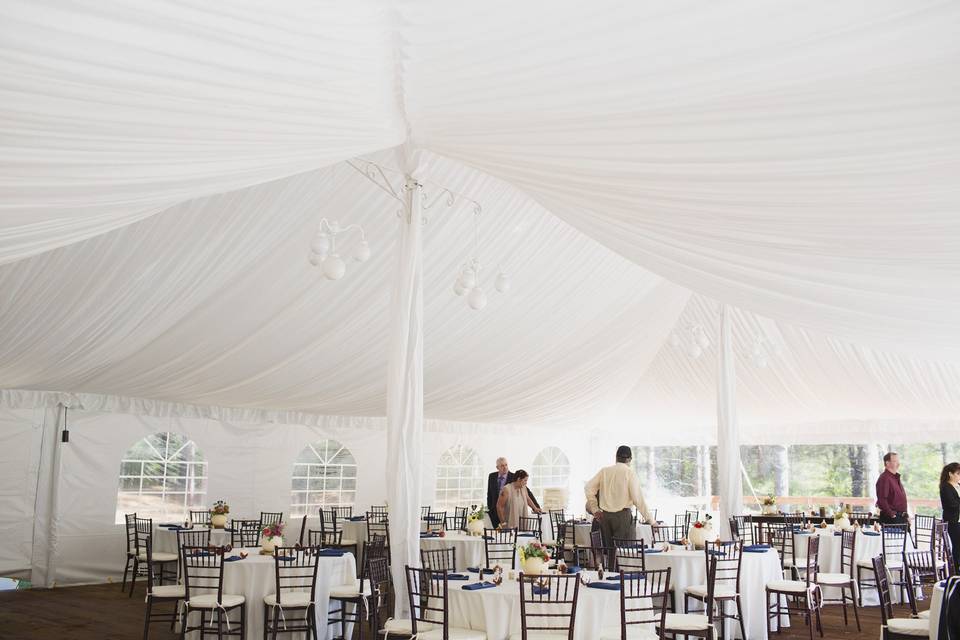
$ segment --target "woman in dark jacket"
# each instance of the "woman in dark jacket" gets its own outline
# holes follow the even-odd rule
[[[948,531],[952,544],[954,565],[960,570],[960,491],[960,463],[953,462],[948,464],[943,468],[940,480],[940,496],[943,513],[943,520],[948,523]]]

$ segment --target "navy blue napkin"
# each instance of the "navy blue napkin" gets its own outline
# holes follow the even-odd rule
[[[750,545],[743,547],[743,551],[749,553],[764,553],[770,550],[770,547],[767,545]]]
[[[461,588],[464,590],[477,590],[496,587],[495,583],[485,581],[483,582],[479,582],[463,585]]]
[[[654,553],[658,553],[662,552],[662,549],[652,548],[648,548],[643,552],[646,554]]]
[[[290,562],[295,560],[297,558],[294,556],[275,556],[277,560],[284,562]]]
[[[574,574],[578,573],[582,570],[580,566],[574,565],[568,565],[566,571],[567,574]]]
[[[420,534],[420,538],[430,538],[439,537],[439,534],[431,532],[421,532]]]
[[[625,579],[639,579],[641,580],[645,579],[645,574],[641,572],[627,572],[623,574]],[[611,581],[619,581],[620,577],[618,573],[604,579]]]
[[[477,567],[467,567],[467,571],[474,573],[477,573],[481,572],[481,569]],[[491,575],[494,573],[494,569],[482,568],[482,574],[487,574]]]
[[[544,586],[542,587],[535,584],[531,587],[532,595],[542,595],[549,594],[550,590],[549,586]]]
[[[620,590],[619,577],[616,583],[610,582],[597,582],[599,581],[592,582],[586,585],[587,587],[600,589],[613,590]]]
[[[328,557],[342,557],[346,552],[341,549],[320,549],[315,552],[315,555],[319,556]]]
[[[231,555],[233,556],[225,557],[223,560],[226,562],[230,562],[242,560],[242,557],[237,555]]]
[[[879,532],[863,531],[863,534],[867,536],[879,536],[882,534]]]
[[[191,557],[204,557],[208,556],[213,555],[212,552],[208,551],[198,551],[191,554],[190,553]]]
[[[364,516],[352,516],[348,518],[349,521],[356,522],[364,521],[367,518]]]
[[[469,580],[470,576],[465,574],[457,573],[447,573],[447,580]],[[438,580],[442,579],[442,574],[433,575],[433,579]]]
[[[668,544],[675,545],[683,545],[683,542],[680,540],[672,540],[668,542],[670,543]]]

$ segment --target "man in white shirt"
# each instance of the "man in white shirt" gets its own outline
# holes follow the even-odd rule
[[[630,507],[635,506],[645,522],[655,525],[642,493],[638,476],[630,465],[632,458],[632,451],[629,446],[623,445],[617,448],[615,464],[601,469],[586,485],[587,508],[599,522],[604,546],[612,549],[614,539],[635,539],[636,534],[633,524]]]

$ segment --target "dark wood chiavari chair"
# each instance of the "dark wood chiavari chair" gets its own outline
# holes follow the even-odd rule
[[[508,529],[485,529],[483,538],[485,550],[486,566],[491,568],[498,564],[505,568],[516,569],[516,554],[517,530],[512,528]]]
[[[185,590],[183,585],[176,584],[159,586],[154,586],[152,538],[146,538],[145,547],[147,574],[147,582],[146,607],[143,639],[148,640],[150,625],[155,622],[169,622],[171,631],[178,617],[180,601],[185,598]],[[172,611],[166,612],[153,612],[154,604],[173,603]]]
[[[751,515],[739,515],[730,518],[730,525],[733,538],[741,541],[746,545],[752,545],[758,540],[755,534],[753,516]]]
[[[719,541],[705,545],[704,553],[705,561],[705,569],[709,572],[711,562],[715,562],[714,575],[714,583],[712,590],[714,600],[718,605],[718,622],[722,626],[726,620],[735,620],[739,624],[741,637],[746,638],[740,585],[742,566],[742,555],[743,543],[739,541]],[[708,594],[711,590],[709,584],[687,586],[684,592],[684,611],[689,613],[689,605],[691,600],[705,603]],[[725,606],[729,601],[735,604],[736,613],[727,614]]]
[[[456,548],[453,547],[438,549],[420,549],[421,566],[432,569],[437,571],[444,570],[451,572],[456,571]]]
[[[278,633],[297,632],[305,632],[317,637],[315,597],[319,558],[310,547],[276,547],[274,551],[275,577],[274,592],[264,598],[264,617],[263,634],[265,639],[269,634],[275,639]]]
[[[349,505],[345,506],[334,506],[330,507],[336,514],[338,520],[345,520],[353,517],[353,506]]]
[[[934,531],[939,519],[933,516],[918,515],[914,515],[914,525],[910,532],[913,537],[914,546],[918,550],[931,549],[934,543]]]
[[[700,517],[700,510],[685,510],[684,516],[685,518],[685,524],[688,528],[694,522],[698,521]]]
[[[888,524],[881,527],[882,543],[882,554],[884,561],[884,565],[889,572],[896,572],[898,578],[892,582],[900,588],[900,600],[905,601],[904,590],[905,586],[903,576],[903,554],[906,549],[906,541],[909,534],[906,524]],[[877,587],[873,579],[873,562],[870,558],[858,560],[856,573],[859,595],[859,606],[863,607],[862,598],[864,589],[876,589]],[[863,577],[866,572],[867,578]]]
[[[340,623],[341,629],[341,637],[347,637],[347,623],[356,623],[359,634],[359,640],[363,638],[364,628],[362,623],[365,617],[372,615],[371,608],[375,605],[369,600],[374,594],[374,588],[378,581],[382,580],[382,576],[372,577],[370,571],[375,562],[386,562],[384,543],[385,539],[381,536],[376,536],[372,542],[368,541],[363,542],[363,560],[359,579],[352,585],[344,585],[333,587],[330,592],[331,602],[337,605],[336,609],[329,612],[327,620],[328,625]],[[389,567],[387,570],[389,580]]]
[[[690,522],[688,512],[683,513],[685,514],[674,514],[674,527],[681,528],[685,531],[689,530]]]
[[[535,538],[542,542],[543,541],[541,520],[539,516],[530,517],[522,516],[519,519],[518,535],[528,534],[532,533]]]
[[[310,529],[308,532],[308,546],[316,548],[340,548],[343,533],[342,531],[330,532],[319,530]]]
[[[548,512],[551,525],[551,533],[554,540],[556,540],[560,533],[559,530],[559,525],[566,522],[565,510],[561,509],[557,510],[551,508]]]
[[[303,547],[304,541],[307,529],[307,523],[308,517],[306,514],[302,516],[301,521],[298,538],[298,544]]]
[[[182,548],[186,546],[195,547],[204,547],[209,548],[211,545],[210,541],[211,537],[211,533],[210,529],[187,529],[176,531],[177,541],[177,557],[181,557]]]
[[[820,540],[819,536],[811,535],[806,538],[806,552],[802,574],[803,579],[771,581],[765,586],[765,603],[767,614],[767,632],[769,637],[773,631],[771,620],[776,619],[779,632],[781,616],[785,613],[788,617],[792,613],[803,614],[811,639],[813,640],[813,627],[814,621],[821,637],[824,636],[820,617],[821,591],[816,582]],[[792,537],[792,532],[788,528],[782,535]]]
[[[386,536],[379,534],[374,534],[371,538],[363,543],[363,557],[365,562],[369,559],[382,558],[386,559],[388,563],[390,559],[389,554],[389,549],[386,543]]]
[[[661,636],[668,635],[673,638],[680,636],[693,636],[713,640],[715,635],[714,620],[714,596],[713,589],[715,584],[716,570],[717,565],[715,556],[711,556],[708,563],[707,576],[707,590],[704,613],[666,613]]]
[[[654,542],[674,544],[678,546],[685,537],[686,539],[687,529],[682,526],[670,525],[663,525],[653,529]]]
[[[231,537],[231,546],[235,548],[250,548],[260,546],[260,539],[262,530],[260,524],[260,520],[242,519],[231,519],[230,529]]]
[[[818,585],[822,588],[835,588],[840,589],[841,597],[839,602],[842,606],[845,626],[848,625],[847,598],[849,598],[854,614],[858,631],[861,631],[858,609],[856,599],[856,578],[854,572],[856,564],[856,544],[857,534],[855,530],[842,531],[841,550],[841,571],[837,573],[826,573],[818,572],[816,580]],[[823,600],[827,604],[834,604],[839,601],[833,600],[829,601]]]
[[[651,626],[658,631],[664,628],[670,584],[671,568],[641,573],[620,571],[620,627],[602,628],[599,640],[633,640],[637,638],[662,638],[662,634],[648,633],[645,627]]]
[[[578,575],[526,575],[521,572],[519,576],[521,632],[522,640],[541,637],[558,637],[565,634],[569,640],[573,640],[575,628],[577,604],[579,596],[580,579]]]
[[[918,637],[927,637],[929,633],[930,620],[921,618],[894,618],[892,608],[889,586],[889,579],[888,570],[883,555],[878,555],[870,560],[874,574],[873,584],[878,593],[882,624],[881,628],[882,640],[914,640]],[[904,575],[904,583],[910,580],[909,575]],[[904,570],[903,574],[909,574],[909,570]]]
[[[385,541],[386,553],[388,558],[390,557],[389,526],[387,515],[385,513],[367,512],[366,530],[368,541],[374,540],[378,535]]]
[[[772,537],[771,544],[778,551],[781,567],[785,575],[788,571],[791,580],[797,580],[800,578],[795,551],[796,538],[794,530],[789,526],[771,528],[770,533]]]
[[[646,546],[642,540],[613,538],[615,556],[613,564],[610,565],[613,570],[625,571],[632,573],[640,572],[641,573],[646,572],[645,556]]]
[[[190,510],[189,513],[190,522],[195,525],[202,525],[209,528],[211,525],[211,515],[209,510]]]
[[[153,527],[153,519],[136,517],[135,521],[136,533],[135,543],[136,553],[131,580],[131,598],[134,591],[137,576],[147,576],[147,566],[146,545],[148,541],[152,543]],[[158,583],[162,585],[165,577],[171,578],[176,582],[177,572],[177,557],[175,553],[161,552],[152,552],[152,563],[160,568],[156,575],[158,579]]]
[[[388,510],[386,505],[371,505],[369,513],[381,515],[387,518]]]
[[[446,571],[437,571],[427,568],[417,568],[406,566],[407,589],[411,616],[411,635],[415,636],[429,630],[432,637],[436,637],[440,640],[448,640],[452,637],[474,640],[486,639],[485,632],[453,628],[449,624],[449,603],[448,599],[449,587]]]
[[[283,512],[265,512],[261,511],[259,521],[261,531],[265,526],[276,524],[282,522]]]
[[[195,631],[210,633],[206,616],[210,615],[211,626],[215,616],[217,637],[228,636],[244,637],[246,628],[245,597],[241,595],[223,593],[223,584],[224,552],[222,548],[211,550],[201,547],[182,547],[181,552],[181,564],[183,572],[185,595],[181,628],[181,638],[185,638],[188,633]],[[190,615],[195,612],[200,614],[199,624],[190,627]],[[230,612],[240,608],[240,621],[230,621]]]
[[[454,508],[454,516],[447,516],[446,527],[447,530],[460,531],[465,531],[467,526],[467,521],[468,511],[467,507],[458,507],[460,506]]]
[[[421,520],[423,521],[428,519],[430,514],[432,510],[432,506],[421,506]]]
[[[324,540],[332,540],[337,539],[337,534],[342,532],[339,526],[340,519],[335,510],[327,508],[321,508],[319,512],[320,516],[321,531],[323,532]],[[354,557],[358,557],[358,544],[357,540],[351,538],[347,538],[341,535],[338,542],[334,545],[330,543],[337,548],[349,550],[353,553]]]
[[[446,527],[447,511],[430,511],[425,521],[427,531],[438,531],[445,530]]]
[[[806,514],[797,512],[797,513],[784,514],[783,517],[784,524],[791,527],[795,530],[806,526],[807,522],[807,518]]]
[[[137,564],[137,532],[136,523],[137,517],[136,513],[127,513],[125,517],[126,547],[126,561],[122,584],[122,591],[125,591],[128,574],[131,568]]]
[[[957,575],[957,571],[960,569],[955,562],[953,554],[953,549],[952,540],[949,534],[947,522],[941,522],[939,526],[939,544],[945,567],[944,573],[947,578]]]
[[[369,601],[370,626],[375,636],[381,633],[380,620],[389,620],[392,612],[391,591],[392,578],[391,580],[389,563],[386,557],[375,557],[368,560],[369,581],[371,586],[371,595]]]
[[[926,598],[925,589],[929,588],[931,592],[934,585],[941,580],[937,565],[935,563],[936,556],[932,555],[931,550],[923,550],[921,551],[905,551],[902,556],[903,578],[906,584],[909,573],[909,582],[913,589],[906,588],[908,600],[910,600],[916,610],[915,602],[917,597],[915,590],[920,590],[920,598]]]

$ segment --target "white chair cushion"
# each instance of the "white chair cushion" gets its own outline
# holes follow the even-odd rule
[[[160,586],[153,586],[151,589],[151,596],[158,598],[181,598],[185,597],[185,589],[183,585],[162,585]]]
[[[187,603],[189,608],[200,609],[210,609],[219,608],[216,599],[216,594],[205,594],[192,597]],[[244,603],[245,599],[243,595],[233,595],[223,594],[221,600],[221,605],[225,608],[237,606]]]
[[[341,538],[340,545],[341,546],[353,546],[357,545],[357,541],[352,539],[345,538]]]
[[[852,580],[850,575],[843,573],[817,573],[817,583],[825,585],[838,585],[849,584]]]
[[[365,581],[363,593],[360,593],[360,581],[356,580],[354,584],[340,585],[332,587],[330,591],[330,598],[356,598],[361,596],[361,595],[369,597],[372,593],[371,587],[369,581]]]
[[[920,619],[924,619],[929,620],[930,615],[930,611],[929,610],[926,610],[918,612],[918,618]]]
[[[669,632],[678,631],[701,631],[709,628],[710,624],[706,615],[698,614],[689,614],[667,613],[665,619],[665,630]]]
[[[626,636],[628,640],[659,640],[659,637],[650,625],[631,624],[626,627],[627,632]],[[622,639],[620,626],[601,629],[600,640],[620,640]]]
[[[173,562],[178,560],[177,555],[173,553],[161,552],[152,552],[152,558],[154,563],[160,563]],[[139,553],[138,559],[144,562],[147,560],[146,553]]]
[[[281,596],[281,607],[298,608],[308,607],[310,603],[310,592],[306,591],[284,591]],[[263,598],[265,605],[272,607],[277,605],[276,594],[269,594]]]
[[[388,634],[411,635],[412,631],[411,621],[408,619],[390,619],[385,623],[382,631],[386,631]],[[434,625],[422,621],[417,624],[419,634],[432,629]]]
[[[889,619],[887,627],[889,631],[902,634],[917,636],[928,637],[930,632],[930,625],[929,620],[906,618]]]
[[[736,589],[731,586],[722,584],[716,584],[715,589],[714,596],[718,598],[731,598],[737,595]],[[693,585],[685,589],[685,593],[702,598],[706,598],[707,594],[707,585]]]
[[[487,640],[487,636],[484,631],[450,627],[448,630],[448,636],[449,640]],[[418,640],[443,640],[443,629],[441,625],[425,632],[418,633]],[[528,640],[534,640],[534,637],[528,634]],[[562,637],[567,637],[565,633]]]
[[[783,580],[767,582],[766,588],[769,590],[774,591],[794,593],[801,593],[805,592],[809,589],[811,590],[816,586],[811,584],[808,588],[806,583],[802,581]]]
[[[896,560],[891,560],[886,563],[887,570],[899,570],[902,565],[902,561]],[[872,560],[868,558],[857,561],[857,566],[862,568],[873,569]]]

